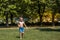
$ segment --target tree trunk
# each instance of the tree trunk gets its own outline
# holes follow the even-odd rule
[[[38,13],[40,18],[40,26],[42,26],[42,17],[44,12],[45,12],[45,4],[44,3],[43,4],[39,3],[39,1],[38,1],[38,7],[39,9],[38,9]],[[43,9],[41,10],[41,7],[43,7]],[[42,11],[42,12],[41,12]],[[41,14],[42,13],[42,14]]]
[[[56,2],[58,9],[58,13],[60,13],[60,5],[59,0],[56,0]]]
[[[40,19],[40,23],[39,21],[41,27],[42,25],[42,16],[40,12],[41,5],[38,0],[38,9],[39,7],[38,12]]]
[[[8,21],[8,13],[6,11],[6,26],[8,27],[9,26]]]
[[[13,23],[13,15],[10,13],[11,17],[10,15],[11,22],[11,26]]]
[[[52,26],[55,26],[54,21],[54,12],[52,15]]]
[[[42,15],[40,13],[40,26],[42,26]]]
[[[52,26],[55,26],[54,19],[57,9],[56,10],[55,6],[53,6],[52,11],[53,11],[52,14]]]

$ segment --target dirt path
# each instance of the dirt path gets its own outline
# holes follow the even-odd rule
[[[49,28],[53,29],[60,28],[60,27],[28,27],[28,29],[39,28]],[[8,28],[0,28],[0,30],[12,29],[18,29],[18,27],[12,27]]]
[[[12,29],[19,29],[17,27],[15,28],[0,28],[0,30]]]

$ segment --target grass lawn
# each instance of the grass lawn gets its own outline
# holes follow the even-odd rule
[[[23,40],[60,40],[60,30],[59,29],[55,29],[43,28],[29,28],[31,29],[26,29],[25,32]],[[4,28],[0,29],[0,40],[20,40],[19,37],[19,32],[18,28],[14,29],[15,28],[11,29],[2,29]]]

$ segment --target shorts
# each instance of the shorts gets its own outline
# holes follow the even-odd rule
[[[20,27],[19,30],[19,32],[23,33],[24,31],[24,27]]]

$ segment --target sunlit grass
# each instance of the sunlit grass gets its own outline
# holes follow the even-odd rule
[[[53,30],[50,31],[39,28],[40,29],[32,28],[30,29],[26,29],[25,32],[23,40],[60,40],[60,31],[56,30],[58,31],[51,31]],[[1,30],[0,31],[0,40],[20,40],[19,37],[19,30],[17,29],[3,29]],[[44,31],[43,32],[43,30],[44,30]]]

